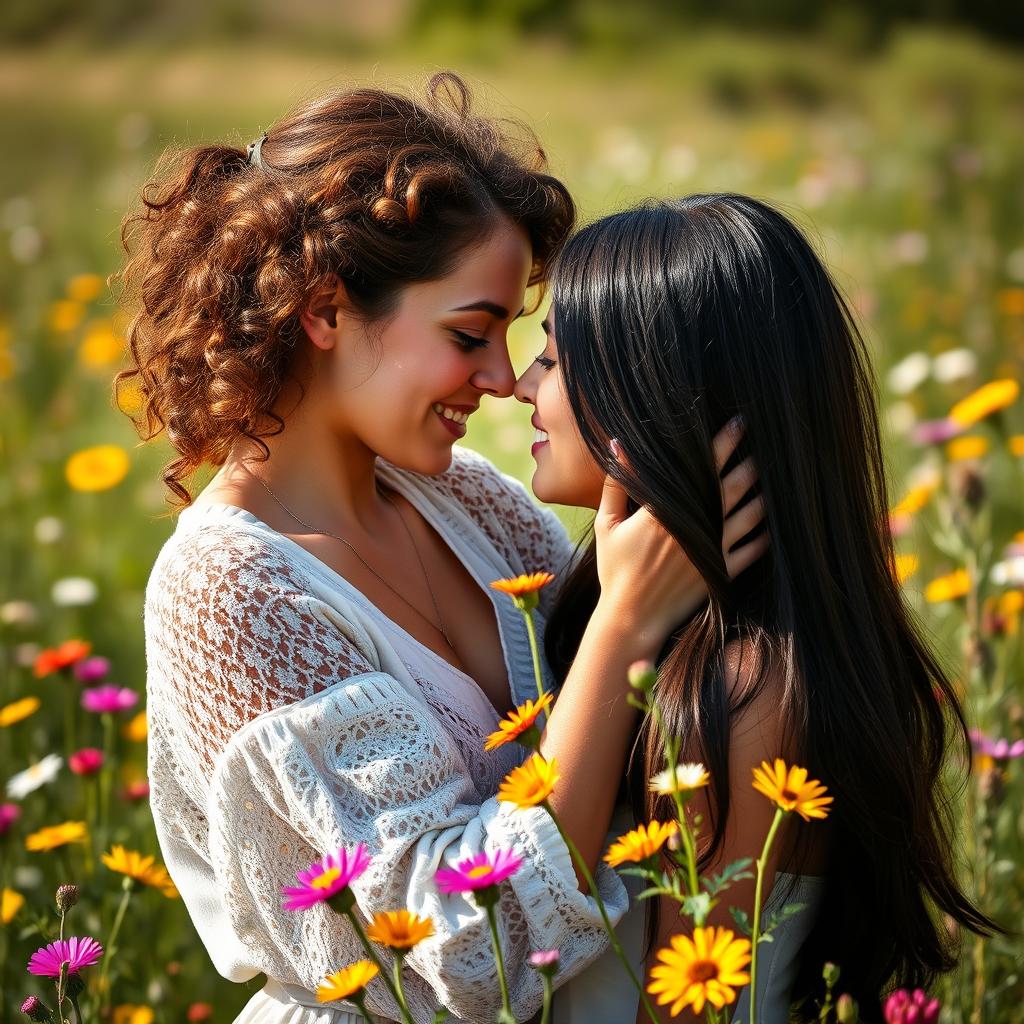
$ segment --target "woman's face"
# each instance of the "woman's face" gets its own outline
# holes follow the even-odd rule
[[[454,270],[443,278],[407,286],[401,292],[396,310],[381,321],[369,325],[339,315],[329,385],[329,407],[336,433],[353,435],[377,456],[404,468],[430,475],[442,473],[450,466],[453,445],[466,434],[466,419],[477,410],[483,396],[509,397],[516,382],[507,347],[507,329],[521,313],[532,261],[530,240],[523,229],[504,218],[484,241],[465,253]]]
[[[554,307],[551,307],[543,323],[546,339],[544,350],[519,377],[514,392],[517,399],[535,408],[531,421],[536,429],[532,452],[536,465],[531,487],[537,497],[544,502],[597,509],[600,503],[605,474],[584,444],[565,393],[559,364],[554,326]]]

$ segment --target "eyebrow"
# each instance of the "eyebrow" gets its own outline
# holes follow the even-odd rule
[[[488,300],[482,299],[463,306],[455,307],[449,311],[475,311],[486,312],[499,319],[507,319],[509,315],[509,311],[503,306]],[[516,315],[515,320],[523,315],[525,311],[525,306]]]

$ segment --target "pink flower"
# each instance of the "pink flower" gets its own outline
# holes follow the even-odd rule
[[[2,803],[0,806],[0,837],[9,831],[13,824],[20,816],[21,812],[17,804],[10,803]]]
[[[959,434],[963,428],[950,419],[941,419],[920,422],[912,429],[911,438],[914,443],[920,446],[944,443]]]
[[[516,872],[522,864],[522,858],[510,850],[498,850],[492,855],[483,851],[458,863],[457,868],[442,868],[436,872],[435,879],[440,891],[444,893],[464,893],[498,885]]]
[[[83,691],[81,703],[85,709],[96,713],[110,713],[125,710],[135,705],[139,698],[137,693],[131,689],[110,684],[106,684],[101,686]]]
[[[84,683],[93,683],[98,682],[106,677],[110,669],[110,663],[108,659],[100,656],[93,656],[77,662],[73,666],[72,671],[76,679]]]
[[[529,957],[529,962],[530,966],[537,968],[549,967],[553,965],[557,965],[559,961],[559,952],[556,948],[551,950],[537,951],[531,953]]]
[[[999,761],[1006,761],[1024,756],[1024,739],[1019,739],[1011,743],[1003,738],[992,740],[979,730],[973,728],[970,732],[971,743],[976,753],[987,756]]]
[[[103,954],[103,947],[92,937],[72,938],[51,943],[35,952],[30,959],[27,968],[31,974],[59,978],[62,962],[69,962],[69,973],[75,974],[82,968],[94,965]]]
[[[143,779],[130,781],[122,790],[120,794],[123,799],[130,801],[140,801],[148,798],[150,794],[150,787],[147,779]]]
[[[936,1024],[941,1006],[940,1002],[937,998],[929,999],[924,991],[917,989],[911,993],[902,989],[894,992],[887,998],[884,1007],[885,1024]]]
[[[68,765],[71,771],[82,776],[88,776],[96,774],[102,766],[104,761],[104,755],[102,751],[96,748],[84,748],[79,751],[70,755],[68,759]]]
[[[328,900],[346,888],[366,870],[371,860],[365,845],[360,842],[353,851],[342,847],[335,853],[329,854],[322,860],[312,864],[308,870],[298,871],[296,877],[301,884],[297,887],[282,887],[281,892],[286,898],[283,903],[283,909],[293,911],[304,910],[318,903]]]

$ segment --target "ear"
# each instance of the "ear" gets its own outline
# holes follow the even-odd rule
[[[341,280],[335,275],[333,284],[314,293],[305,309],[300,313],[300,321],[311,342],[318,348],[325,351],[332,349],[337,344],[340,318],[347,304],[347,293]]]

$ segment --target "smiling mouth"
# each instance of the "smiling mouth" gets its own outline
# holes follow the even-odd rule
[[[456,438],[460,438],[464,436],[467,430],[466,423],[470,414],[468,411],[452,409],[440,403],[434,403],[432,409],[446,430]]]

